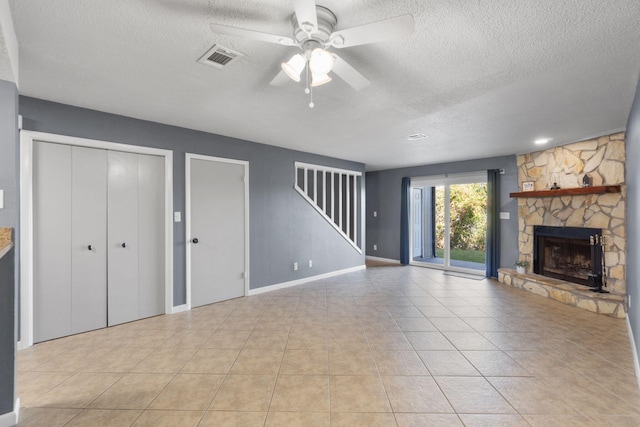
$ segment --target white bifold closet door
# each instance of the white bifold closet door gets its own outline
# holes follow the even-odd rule
[[[105,327],[107,316],[106,296],[107,290],[106,260],[107,255],[106,238],[106,230],[107,155],[106,151],[80,147],[72,147],[71,213],[72,267],[72,334]]]
[[[106,151],[39,142],[35,142],[33,147],[34,185],[34,292],[33,297],[34,341],[38,342],[104,327],[107,323],[106,230]]]
[[[38,342],[164,313],[164,159],[160,157],[41,142],[33,142],[33,188],[34,270],[33,297],[34,341]]]
[[[159,314],[164,311],[164,291],[158,284],[164,282],[164,270],[156,267],[163,266],[164,242],[164,226],[163,221],[164,193],[162,185],[164,181],[164,160],[157,156],[142,155],[110,151],[108,159],[108,275],[109,279],[108,296],[108,322],[110,326]]]
[[[149,155],[138,155],[138,243],[139,247],[138,256],[138,291],[140,296],[138,303],[138,318],[145,318],[165,313],[165,225],[165,195],[164,186],[165,180],[164,157]]]

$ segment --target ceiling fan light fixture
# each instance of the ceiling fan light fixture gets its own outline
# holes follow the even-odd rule
[[[307,61],[305,57],[301,54],[296,54],[287,62],[281,64],[282,70],[293,80],[300,83],[300,77],[301,73],[304,69]]]
[[[328,83],[333,79],[326,74],[320,74],[312,73],[312,78],[311,87],[315,87]]]
[[[325,75],[332,70],[335,62],[335,58],[333,54],[326,50],[321,48],[317,48],[312,51],[309,61],[309,66],[312,73],[320,76]]]

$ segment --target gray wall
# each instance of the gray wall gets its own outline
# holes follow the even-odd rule
[[[16,234],[19,224],[19,197],[18,172],[19,158],[17,120],[18,112],[18,92],[15,84],[0,80],[0,189],[4,189],[4,208],[0,210],[0,227],[12,227]],[[0,261],[0,415],[13,411],[15,397],[14,390],[16,328],[16,295],[18,279],[18,267],[14,268],[13,258],[18,246]]]
[[[367,238],[366,249],[366,255],[396,260],[400,260],[400,219],[401,197],[401,182],[403,177],[416,177],[488,170],[489,169],[505,169],[505,174],[500,176],[500,211],[510,213],[510,220],[500,220],[500,267],[511,267],[517,258],[518,254],[518,233],[517,200],[509,198],[509,193],[518,191],[516,160],[515,156],[498,157],[458,162],[378,171],[366,173],[366,190],[367,198],[366,217],[367,223],[366,234]],[[377,211],[377,217],[373,217],[373,211]],[[377,245],[377,250],[373,251],[373,245]]]
[[[357,266],[364,264],[364,258],[306,203],[294,189],[294,162],[299,161],[359,171],[364,171],[364,164],[345,161],[176,127],[64,105],[27,97],[20,97],[20,108],[24,129],[113,142],[173,150],[174,156],[173,174],[174,182],[173,194],[174,211],[185,212],[185,152],[250,161],[250,285],[253,289]],[[174,305],[185,303],[185,224],[174,222]],[[299,262],[300,269],[294,272],[292,268],[294,262]],[[309,258],[313,260],[313,268],[307,268]]]
[[[627,270],[626,274],[627,280],[627,291],[629,303],[628,318],[633,331],[636,348],[636,352],[640,355],[640,261],[640,231],[636,223],[640,217],[640,85],[639,83],[627,126],[626,147],[627,163],[626,167],[627,201]]]

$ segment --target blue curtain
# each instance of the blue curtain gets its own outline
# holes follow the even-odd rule
[[[433,258],[437,257],[436,246],[436,200],[436,187],[430,187],[430,195],[429,204],[431,207],[430,219],[431,235],[430,242],[431,240],[430,252],[427,256]]]
[[[487,183],[487,213],[486,258],[486,273],[487,277],[497,277],[497,272],[499,265],[499,175],[499,170],[488,170]]]
[[[410,199],[410,177],[402,177],[401,198],[401,213],[400,236],[400,263],[406,265],[410,263]]]

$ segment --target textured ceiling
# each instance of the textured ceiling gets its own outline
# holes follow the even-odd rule
[[[19,44],[20,68],[20,91],[23,95],[230,136],[247,140],[363,162],[369,170],[443,162],[535,151],[532,141],[540,136],[553,137],[552,144],[559,145],[625,128],[640,70],[640,0],[393,0],[317,0],[338,15],[338,30],[408,13],[415,17],[417,31],[406,39],[342,49],[339,54],[373,83],[357,92],[338,78],[314,90],[315,109],[309,109],[303,85],[290,82],[278,88],[268,84],[279,71],[279,64],[296,53],[297,49],[211,33],[208,24],[212,22],[291,37],[292,1],[244,0],[54,0],[9,0]],[[215,43],[245,54],[222,71],[195,62]],[[410,143],[404,137],[421,131],[430,137]]]
[[[18,71],[18,45],[14,28],[10,9],[7,0],[0,0],[0,80],[3,80],[17,83]]]

